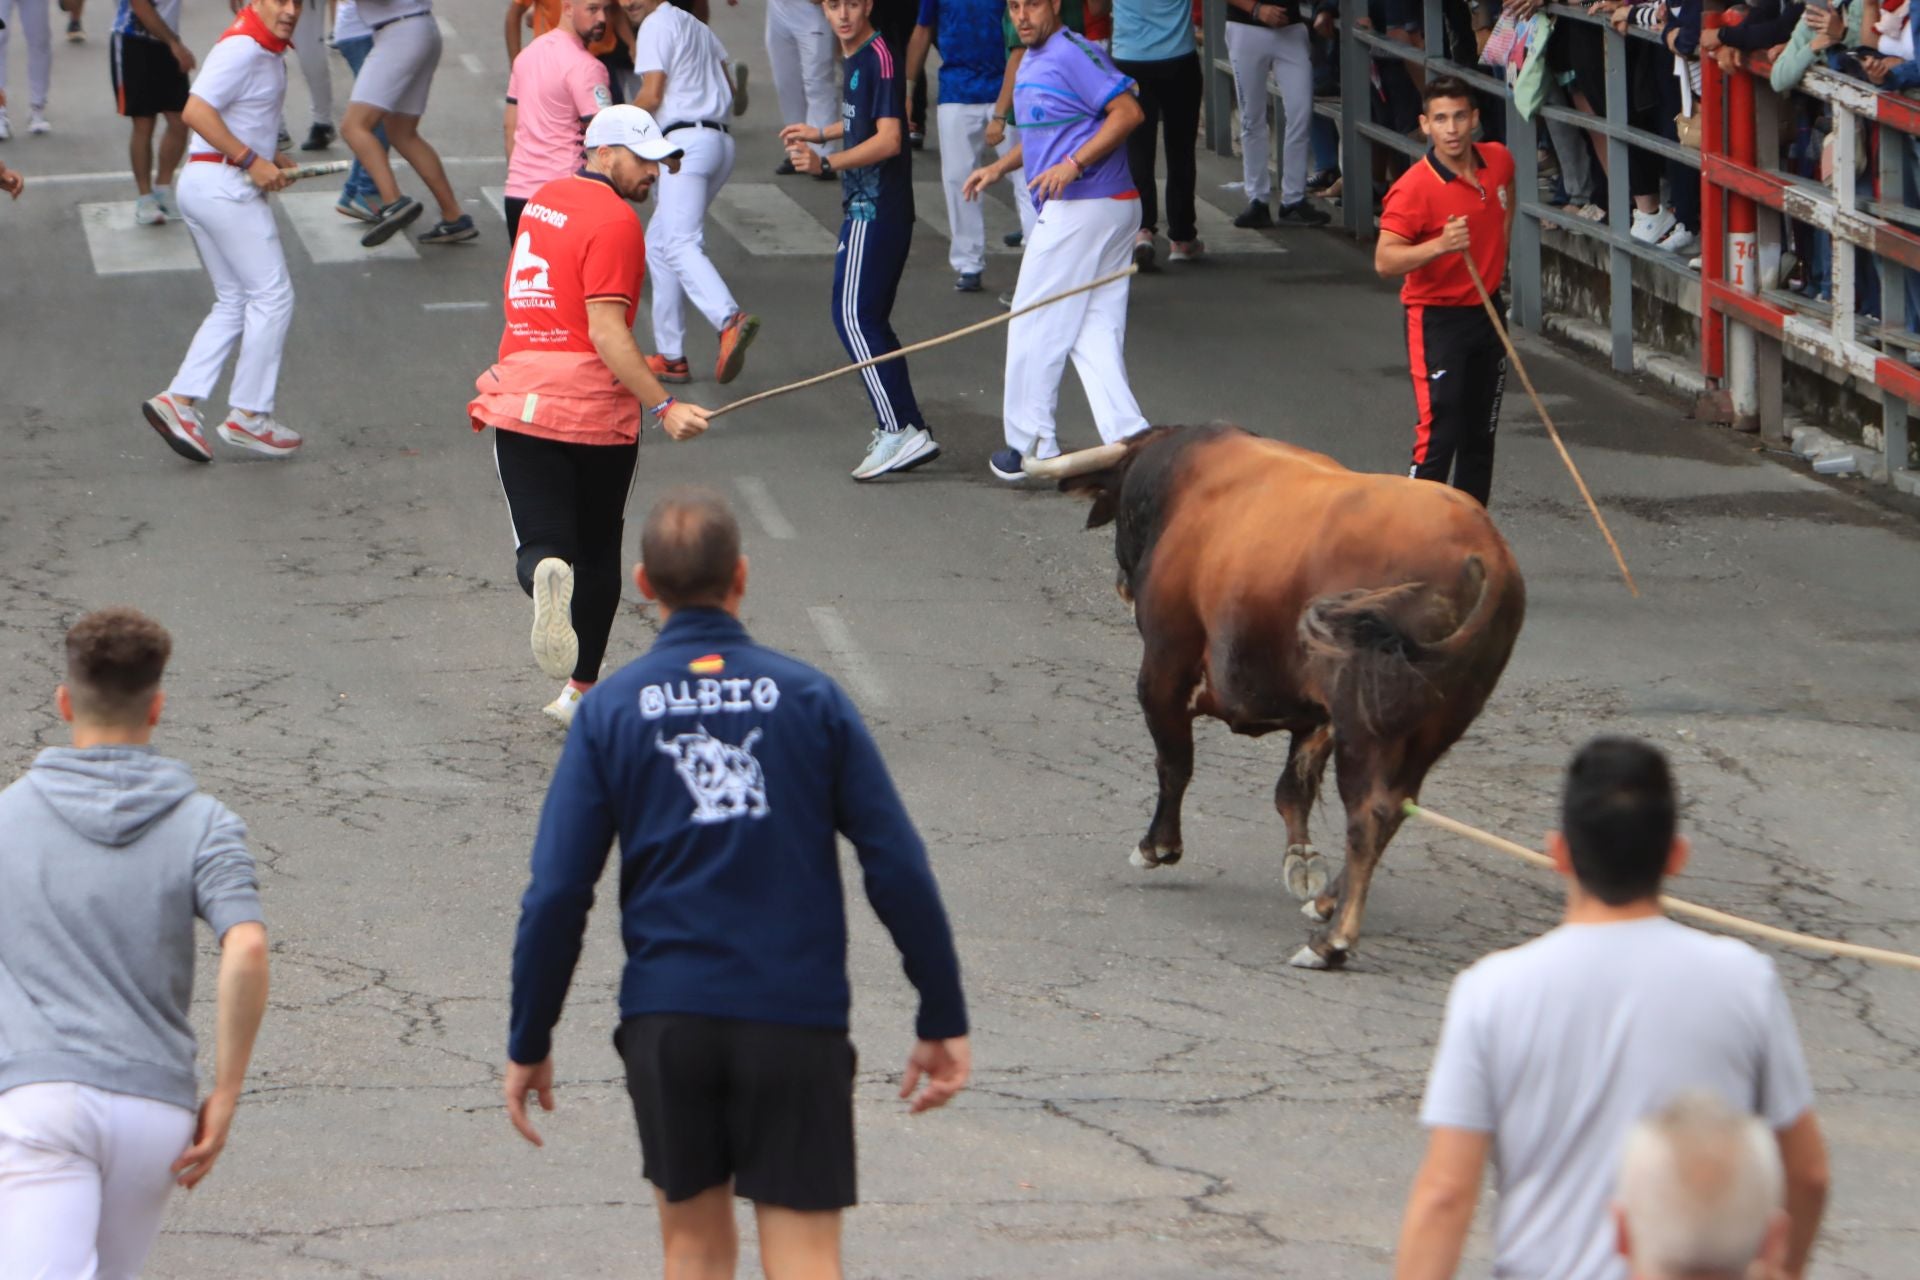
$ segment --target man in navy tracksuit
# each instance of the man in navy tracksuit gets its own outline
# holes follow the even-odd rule
[[[870,20],[871,0],[824,0],[822,7],[845,55],[842,122],[822,129],[790,123],[780,132],[790,160],[800,172],[841,175],[845,219],[839,240],[832,297],[834,322],[849,356],[860,362],[901,347],[889,318],[910,246],[915,215],[906,127],[905,83],[900,55],[874,29]],[[878,421],[866,455],[850,475],[863,481],[916,467],[938,456],[940,449],[927,428],[913,391],[904,359],[877,364],[860,375]],[[844,139],[840,152],[823,155],[808,146],[837,138]]]
[[[856,1056],[848,1037],[847,941],[836,832],[856,847],[869,900],[894,939],[921,1000],[902,1098],[927,1077],[913,1110],[940,1106],[965,1084],[970,1064],[966,1013],[950,931],[924,847],[851,700],[820,671],[755,644],[736,618],[747,575],[736,522],[718,495],[694,489],[668,496],[651,512],[643,533],[638,588],[660,604],[665,623],[652,651],[598,684],[581,702],[545,799],[515,946],[506,1100],[515,1127],[538,1145],[524,1105],[530,1090],[552,1109],[552,1041],[611,840],[620,839],[622,928],[627,954],[615,1043],[625,1062],[647,1179],[655,1185],[670,1275],[696,1258],[727,1258],[735,1246],[732,1195],[754,1201],[762,1248],[770,1274],[838,1274],[839,1212],[855,1202],[852,1096]]]

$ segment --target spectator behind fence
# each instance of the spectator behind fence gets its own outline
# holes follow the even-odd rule
[[[1564,923],[1532,942],[1485,958],[1458,977],[1451,992],[1421,1115],[1430,1132],[1426,1155],[1409,1195],[1398,1250],[1396,1280],[1443,1280],[1454,1275],[1473,1216],[1487,1157],[1494,1156],[1498,1194],[1494,1274],[1514,1280],[1626,1280],[1608,1204],[1626,1134],[1637,1120],[1689,1090],[1707,1090],[1737,1109],[1758,1113],[1776,1135],[1787,1177],[1790,1228],[1783,1275],[1801,1280],[1818,1229],[1827,1186],[1826,1157],[1804,1059],[1785,995],[1771,961],[1743,942],[1686,928],[1664,917],[1659,900],[1662,880],[1685,866],[1689,845],[1676,832],[1677,803],[1664,755],[1636,739],[1597,738],[1570,763],[1563,797],[1562,830],[1549,836],[1548,849],[1568,885]]]
[[[1623,1151],[1614,1212],[1619,1253],[1628,1260],[1631,1280],[1771,1280],[1779,1275],[1790,1225],[1782,1203],[1784,1176],[1778,1149],[1762,1123],[1707,1093],[1686,1093],[1633,1127]]]
[[[1203,255],[1206,247],[1197,235],[1196,150],[1204,83],[1194,40],[1191,0],[1115,0],[1112,9],[1112,58],[1120,73],[1134,82],[1145,123],[1127,136],[1126,152],[1132,180],[1141,202],[1141,225],[1135,236],[1134,261],[1143,269],[1153,268],[1160,209],[1156,163],[1159,135],[1164,132],[1166,152],[1165,215],[1169,262],[1192,262]]]
[[[173,1185],[194,1187],[211,1171],[227,1140],[267,997],[268,956],[254,868],[240,818],[198,789],[186,765],[154,754],[149,744],[166,699],[160,687],[172,641],[160,624],[130,608],[109,608],[82,617],[66,636],[67,679],[55,693],[59,713],[72,727],[72,746],[44,749],[21,779],[0,793],[0,1277],[136,1277],[155,1239]],[[220,944],[214,1089],[201,1101],[191,1023],[196,917],[207,920]]]

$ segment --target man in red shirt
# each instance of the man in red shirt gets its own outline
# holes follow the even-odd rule
[[[1452,75],[1428,79],[1421,122],[1431,149],[1392,185],[1384,203],[1375,255],[1376,272],[1385,277],[1405,276],[1401,290],[1411,375],[1418,414],[1410,475],[1451,484],[1486,505],[1490,494],[1496,431],[1506,370],[1503,344],[1481,301],[1468,267],[1469,256],[1491,296],[1497,298],[1503,276],[1515,206],[1513,158],[1503,144],[1473,141],[1479,117],[1470,88]]]
[[[480,377],[468,412],[475,431],[494,426],[495,461],[513,521],[520,584],[534,599],[532,652],[544,673],[572,677],[545,713],[566,724],[598,676],[621,590],[620,540],[644,415],[678,441],[704,432],[709,411],[667,395],[631,334],[645,270],[646,250],[641,222],[633,205],[645,201],[663,164],[675,165],[680,154],[647,111],[623,103],[597,112],[585,131],[586,168],[540,186],[523,208],[504,285],[506,323],[496,363]]]

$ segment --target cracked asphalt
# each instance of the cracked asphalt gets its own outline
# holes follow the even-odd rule
[[[33,183],[34,175],[114,170],[125,138],[106,110],[104,40],[56,50],[55,135],[6,144],[30,191],[0,213],[7,305],[0,312],[0,761],[9,776],[63,735],[51,704],[61,631],[85,608],[126,600],[160,615],[178,640],[161,743],[250,822],[273,937],[274,997],[232,1143],[212,1179],[172,1208],[150,1276],[495,1277],[648,1274],[658,1246],[610,1035],[620,946],[603,901],[557,1043],[560,1105],[537,1152],[513,1136],[498,1105],[508,951],[535,816],[560,737],[536,712],[554,691],[531,665],[498,482],[461,409],[495,342],[504,232],[478,193],[498,181],[498,18],[470,0],[440,6],[453,30],[427,124],[485,232],[481,242],[404,261],[317,267],[289,239],[299,297],[280,410],[310,441],[296,461],[182,464],[139,421],[138,402],[164,384],[210,294],[197,274],[94,275],[73,206],[128,196],[112,182]],[[701,441],[646,443],[632,514],[673,483],[707,482],[736,498],[753,562],[747,621],[760,638],[834,671],[856,692],[932,850],[958,934],[976,1028],[977,1083],[947,1112],[909,1120],[894,1097],[913,1001],[884,935],[863,907],[853,913],[863,1206],[848,1219],[849,1274],[900,1278],[1382,1275],[1422,1140],[1415,1113],[1450,977],[1467,963],[1553,923],[1557,886],[1534,871],[1410,823],[1389,851],[1350,971],[1306,974],[1285,964],[1308,930],[1279,880],[1284,836],[1270,801],[1284,746],[1202,726],[1182,864],[1148,874],[1126,865],[1152,806],[1152,752],[1131,695],[1139,643],[1112,588],[1111,540],[1057,493],[1004,491],[983,465],[996,443],[1001,340],[987,335],[912,364],[944,458],[909,477],[857,489],[847,478],[869,430],[857,390],[835,383],[726,420]],[[1516,381],[1506,401],[1495,510],[1528,578],[1531,614],[1505,681],[1476,727],[1428,780],[1430,807],[1526,841],[1550,825],[1562,764],[1594,732],[1645,733],[1674,756],[1698,853],[1676,893],[1783,926],[1909,950],[1920,948],[1920,675],[1920,509],[1812,478],[1642,389],[1531,343],[1527,359],[1645,591],[1630,601]],[[1399,469],[1410,432],[1395,299],[1335,234],[1291,233],[1286,256],[1218,261],[1136,282],[1129,354],[1137,393],[1155,421],[1236,420],[1372,470]],[[1834,1153],[1835,1188],[1817,1274],[1859,1280],[1909,1275],[1920,1228],[1920,989],[1913,975],[1775,950],[1806,1043]],[[716,233],[715,259],[766,325],[738,394],[837,365],[822,259],[752,257]],[[952,295],[940,237],[918,238],[895,323],[910,341],[990,315],[1012,260],[992,260],[986,296]],[[770,181],[777,112],[764,91],[744,124],[738,181]],[[757,21],[744,7],[716,21],[764,85]],[[652,630],[635,601],[615,626],[613,660],[639,652]],[[835,194],[805,182],[782,188],[828,222]],[[1083,402],[1067,390],[1063,438],[1092,441]],[[1208,161],[1201,193],[1231,211],[1227,169]],[[817,610],[834,610],[854,648],[822,638]],[[204,50],[218,15],[190,9],[188,31]],[[202,967],[198,1023],[211,1038],[211,964]]]

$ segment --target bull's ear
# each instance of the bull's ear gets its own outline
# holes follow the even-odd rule
[[[1092,501],[1085,527],[1091,529],[1109,524],[1117,517],[1121,472],[1117,469],[1109,469],[1082,475],[1068,477],[1058,482],[1060,492],[1090,497]]]

